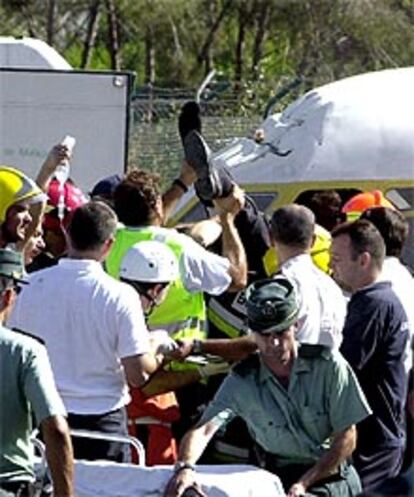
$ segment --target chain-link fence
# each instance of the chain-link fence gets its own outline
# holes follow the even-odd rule
[[[161,175],[163,186],[168,185],[177,174],[183,155],[182,146],[178,132],[178,116],[182,106],[186,101],[194,100],[195,91],[187,90],[167,90],[147,87],[138,90],[134,95],[132,101],[132,121],[130,137],[129,165],[151,170]],[[235,137],[246,136],[262,122],[262,117],[256,114],[247,116],[238,116],[237,108],[239,97],[233,93],[209,100],[203,100],[200,105],[202,112],[203,134],[210,147],[215,151],[227,144]]]

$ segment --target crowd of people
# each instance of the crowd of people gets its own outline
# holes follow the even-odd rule
[[[279,477],[288,497],[321,496],[396,495],[413,491],[413,454],[414,392],[413,387],[414,279],[399,258],[408,234],[408,222],[398,210],[376,192],[370,207],[357,210],[358,197],[343,207],[336,192],[323,192],[306,205],[290,204],[277,208],[269,219],[258,209],[250,197],[222,171],[214,171],[198,124],[181,132],[186,154],[178,177],[163,194],[156,174],[132,168],[123,177],[115,175],[100,181],[87,196],[69,179],[62,185],[54,176],[57,166],[71,158],[64,144],[54,146],[34,181],[17,169],[0,165],[0,491],[31,496],[35,479],[30,436],[37,425],[40,429],[56,497],[73,496],[73,459],[131,461],[128,447],[119,441],[72,438],[70,429],[83,429],[118,435],[133,434],[145,442],[148,465],[171,464],[175,467],[164,493],[168,497],[179,497],[191,488],[193,495],[205,495],[197,480],[196,463],[245,462],[266,469]],[[183,194],[194,184],[204,205],[214,208],[214,215],[199,224],[168,227],[168,219]],[[319,221],[331,234],[330,263],[321,270],[311,256]],[[269,253],[278,258],[269,266]]]

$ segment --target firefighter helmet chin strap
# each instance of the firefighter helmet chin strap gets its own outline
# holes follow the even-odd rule
[[[146,321],[148,320],[153,311],[157,304],[157,303],[156,299],[151,296],[148,292],[143,292],[139,294],[143,296],[149,301],[149,306],[145,309],[144,310],[144,314]]]
[[[132,280],[121,278],[121,280],[130,285],[136,290],[139,295],[144,297],[148,300],[149,304],[147,308],[143,310],[146,320],[147,320],[153,311],[155,307],[159,304],[156,297],[154,298],[139,282]],[[168,285],[168,283],[154,283],[154,287],[157,284],[162,286],[159,293],[161,293],[164,288]]]

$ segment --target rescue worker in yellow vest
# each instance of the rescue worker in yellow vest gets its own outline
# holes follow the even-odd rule
[[[191,238],[172,229],[162,227],[172,205],[194,181],[194,173],[191,167],[184,163],[180,176],[165,195],[161,198],[158,175],[136,169],[131,170],[117,187],[114,193],[114,208],[122,225],[118,230],[114,245],[106,262],[106,271],[114,277],[119,277],[119,270],[122,259],[128,249],[136,243],[146,240],[156,240],[168,245],[176,255],[180,270],[180,276],[170,287],[164,301],[148,317],[149,329],[166,329],[173,339],[204,339],[206,335],[206,311],[203,292],[215,295],[228,291],[240,291],[247,283],[247,266],[245,252],[233,220],[244,204],[244,193],[236,185],[229,196],[214,200],[222,228],[223,248],[221,256],[209,252]],[[188,374],[159,374],[157,379],[147,391],[149,395],[170,391],[196,381],[200,377],[194,378],[194,370],[189,369]],[[189,412],[183,414],[183,419],[190,421],[194,406],[189,406]],[[197,399],[192,398],[197,405]]]

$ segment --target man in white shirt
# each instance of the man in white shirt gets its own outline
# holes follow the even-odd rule
[[[272,216],[271,225],[274,242],[280,265],[280,272],[290,279],[294,285],[299,301],[298,328],[296,338],[300,343],[319,344],[338,349],[342,340],[342,330],[346,313],[346,303],[341,290],[331,277],[316,267],[311,258],[310,253],[314,240],[315,217],[311,210],[301,205],[291,204],[277,209]]]
[[[68,229],[68,257],[60,260],[58,265],[30,274],[30,285],[20,294],[8,325],[29,332],[43,339],[48,350],[57,386],[68,412],[69,425],[73,427],[126,435],[126,421],[125,406],[129,401],[128,385],[140,387],[161,362],[162,356],[156,358],[150,351],[149,336],[141,306],[140,297],[132,287],[116,280],[104,272],[101,264],[111,249],[117,225],[116,214],[102,202],[89,202],[75,211]],[[122,445],[115,443],[83,441],[74,438],[75,457],[91,459],[104,458],[116,460],[123,460]]]

